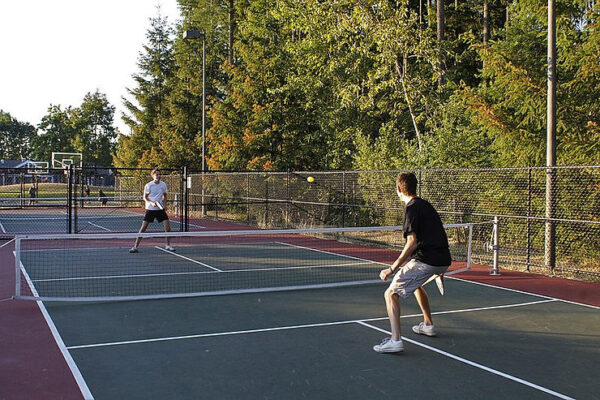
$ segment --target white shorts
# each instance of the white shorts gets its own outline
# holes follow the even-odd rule
[[[396,272],[389,287],[393,292],[404,298],[409,297],[415,290],[423,285],[432,275],[443,274],[450,266],[432,266],[417,260],[412,259]]]

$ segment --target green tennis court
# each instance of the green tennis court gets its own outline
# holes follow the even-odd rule
[[[126,398],[224,398],[476,398],[497,399],[598,398],[594,376],[600,357],[600,315],[597,309],[536,296],[450,280],[444,298],[431,289],[430,296],[440,334],[434,338],[417,336],[410,331],[410,326],[420,321],[418,308],[412,299],[405,304],[403,324],[406,351],[399,355],[380,355],[370,348],[384,337],[388,327],[382,300],[383,285],[301,291],[132,302],[85,304],[48,304],[47,309],[83,379],[80,383],[97,399]]]
[[[131,398],[159,399],[238,398],[474,398],[498,399],[599,398],[594,373],[600,360],[600,314],[597,307],[450,278],[446,283],[446,295],[442,297],[432,285],[429,290],[438,336],[433,338],[414,335],[409,327],[422,319],[413,298],[403,304],[404,353],[393,355],[376,354],[372,349],[389,331],[382,295],[386,284],[380,282],[355,286],[353,282],[376,281],[381,264],[397,253],[329,240],[309,238],[300,245],[284,235],[262,237],[237,235],[226,240],[209,237],[204,243],[179,241],[174,253],[160,249],[160,238],[145,238],[139,254],[129,254],[118,240],[62,244],[42,242],[37,249],[25,246],[19,257],[29,282],[40,297],[82,296],[95,297],[168,293],[227,293],[235,287],[239,294],[118,302],[44,302],[48,323],[57,330],[58,341],[83,394],[98,399]],[[343,281],[353,286],[286,291],[243,293],[245,288],[311,286]]]

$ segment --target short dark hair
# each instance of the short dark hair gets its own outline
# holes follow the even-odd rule
[[[397,176],[396,184],[399,189],[404,195],[411,196],[416,196],[417,187],[418,183],[417,179],[414,173],[403,173]]]
[[[156,168],[152,170],[150,174],[151,176],[155,176],[153,175],[157,172],[161,172],[159,168]]]

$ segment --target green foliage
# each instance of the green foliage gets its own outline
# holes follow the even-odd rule
[[[8,113],[0,110],[0,159],[13,159],[20,160],[29,157],[33,139],[35,138],[36,132],[35,128],[29,123],[19,121]]]
[[[105,95],[97,91],[86,94],[80,107],[68,106],[65,110],[59,105],[52,105],[48,108],[48,112],[42,119],[38,129],[43,132],[32,139],[32,146],[31,155],[34,160],[51,160],[51,152],[77,152],[82,153],[84,164],[93,165],[110,166],[112,162],[112,155],[114,148],[114,142],[117,134],[113,124],[115,107],[110,105]]]
[[[206,146],[208,167],[220,170],[245,170],[368,169],[540,165],[545,164],[546,118],[546,72],[547,10],[535,0],[489,0],[490,22],[490,42],[483,46],[482,1],[470,0],[445,4],[445,41],[437,43],[435,9],[428,1],[422,15],[417,1],[335,0],[280,0],[234,1],[234,62],[229,61],[229,0],[179,0],[183,18],[176,39],[170,41],[166,22],[156,18],[149,32],[150,41],[141,60],[137,88],[130,91],[139,105],[128,104],[132,134],[120,139],[117,159],[121,165],[201,166],[202,124],[202,40],[183,41],[182,30],[197,29],[206,34]],[[600,162],[599,71],[598,5],[582,0],[557,0],[558,107],[557,150],[559,164],[594,164]]]
[[[546,119],[546,43],[547,39],[546,28],[547,19],[546,10],[535,1],[525,0],[515,3],[510,23],[502,33],[503,39],[493,42],[486,50],[479,45],[479,51],[484,62],[482,70],[483,83],[477,87],[466,87],[460,92],[470,110],[474,111],[473,125],[478,126],[493,140],[491,145],[495,155],[494,164],[502,166],[527,165],[545,165]],[[597,102],[593,101],[598,92],[597,54],[598,44],[597,29],[593,21],[582,27],[579,18],[584,15],[584,2],[565,1],[557,1],[557,64],[559,79],[557,98],[557,125],[558,159],[560,164],[593,163],[598,161]]]
[[[161,17],[160,12],[158,16],[150,19],[151,26],[146,34],[147,42],[138,57],[138,67],[141,71],[133,75],[137,87],[127,89],[128,93],[133,99],[123,97],[123,103],[129,113],[123,116],[123,120],[129,127],[131,132],[130,136],[120,135],[114,159],[115,165],[122,167],[131,167],[155,165],[159,164],[164,165],[163,145],[168,147],[168,138],[163,135],[164,121],[168,119],[170,112],[167,101],[172,89],[172,79],[174,75],[173,39],[174,30],[165,18]],[[168,148],[166,154],[171,155],[172,151]]]

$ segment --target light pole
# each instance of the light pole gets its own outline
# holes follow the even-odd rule
[[[201,208],[202,216],[206,216],[205,199],[204,195],[205,191],[204,186],[205,185],[204,174],[206,172],[205,149],[205,130],[206,88],[205,82],[206,72],[206,66],[205,59],[206,61],[205,44],[205,33],[194,29],[184,31],[183,35],[183,39],[186,40],[202,39],[202,181],[201,198],[202,204]]]
[[[205,50],[205,34],[194,29],[184,31],[183,35],[183,39],[186,40],[202,39],[202,172],[206,172],[205,151],[205,111],[206,93],[205,86],[206,68],[205,61],[206,57]]]

